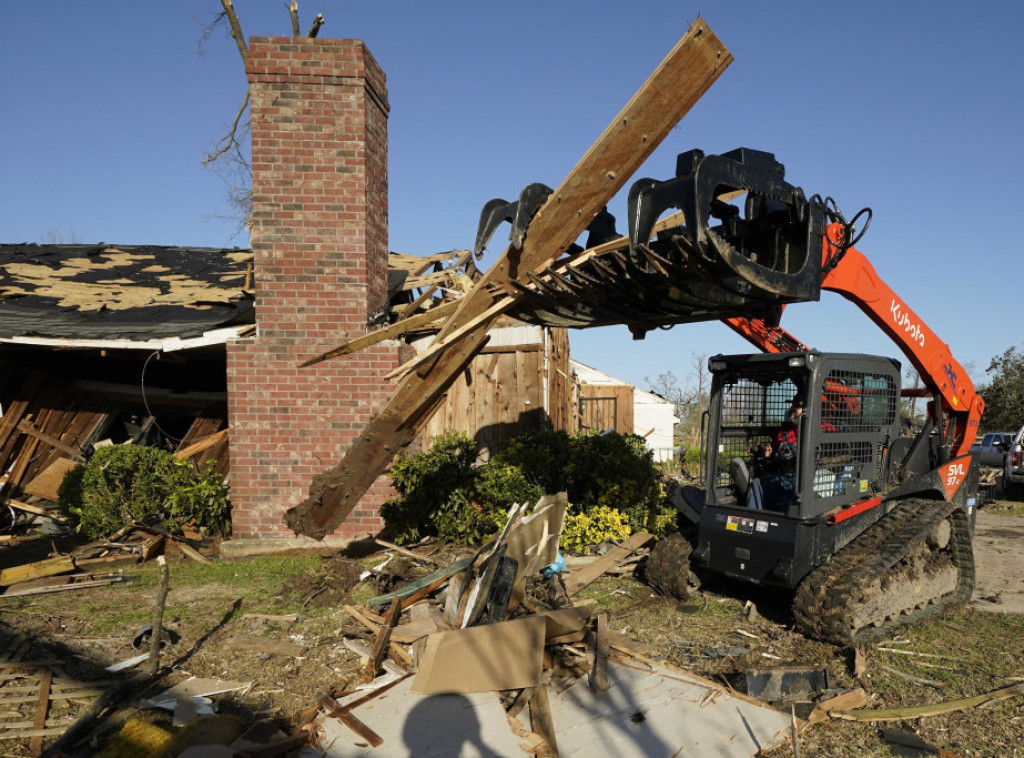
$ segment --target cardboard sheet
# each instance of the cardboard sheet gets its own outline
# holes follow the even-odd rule
[[[417,694],[468,693],[530,687],[539,684],[542,664],[546,625],[544,617],[530,616],[523,619],[432,634],[427,637],[412,691]]]

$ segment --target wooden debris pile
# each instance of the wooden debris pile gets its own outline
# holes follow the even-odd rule
[[[145,562],[163,554],[168,542],[182,554],[198,562],[209,563],[210,559],[203,555],[186,539],[153,527],[136,525],[123,528],[108,538],[92,542],[75,549],[72,553],[52,555],[46,559],[0,569],[0,597],[46,594],[114,584],[129,583],[132,578],[118,570],[113,572],[105,570]]]
[[[403,754],[395,732],[395,709],[410,708],[402,739],[407,747],[420,712],[453,702],[432,695],[458,695],[497,721],[478,725],[482,733],[501,725],[489,745],[523,746],[536,755],[558,755],[557,725],[548,700],[578,685],[597,693],[608,691],[617,675],[610,662],[613,656],[636,663],[644,658],[609,628],[607,613],[595,614],[590,603],[573,601],[578,592],[604,574],[617,569],[652,538],[646,533],[637,534],[565,579],[547,570],[555,562],[567,504],[565,493],[540,499],[529,516],[525,506],[514,508],[502,533],[474,554],[457,560],[396,590],[368,601],[365,606],[346,606],[344,611],[370,634],[366,644],[346,638],[346,645],[363,657],[360,681],[350,682],[321,697],[305,714],[305,720],[321,738],[321,745],[337,742],[337,727],[359,746],[385,747],[389,754]],[[378,707],[389,711],[388,723],[377,721]],[[645,662],[642,667],[647,674],[654,670]],[[530,720],[519,721],[525,711]]]
[[[646,659],[624,636],[611,630],[607,613],[596,613],[591,603],[575,600],[580,591],[601,576],[619,570],[652,538],[646,533],[637,534],[568,576],[552,572],[567,505],[565,494],[542,498],[528,516],[525,507],[514,508],[501,534],[477,551],[361,606],[345,606],[345,612],[369,634],[365,641],[346,638],[345,645],[362,657],[361,675],[318,698],[302,717],[328,756],[359,755],[370,749],[389,755],[457,754],[462,743],[485,744],[494,754],[556,756],[560,748],[570,755],[587,747],[578,743],[593,731],[579,726],[598,717],[609,722],[633,743],[634,754],[662,754],[672,740],[672,752],[703,736],[698,729],[691,738],[663,730],[678,730],[679,718],[652,719],[642,727],[636,714],[649,708],[678,712],[680,696],[701,710],[699,718],[712,723],[736,707],[734,696],[721,686]],[[742,701],[744,738],[720,755],[751,756],[751,734],[764,746],[787,733],[789,718],[748,697]],[[609,752],[600,746],[593,754],[630,754]],[[413,551],[412,556],[425,562],[430,559]]]
[[[227,414],[222,398],[202,393],[167,393],[155,387],[144,392],[141,387],[84,380],[78,381],[38,369],[23,374],[14,367],[0,363],[0,403],[4,409],[0,422],[0,533],[12,533],[16,527],[38,524],[41,519],[62,520],[56,507],[60,486],[68,472],[85,461],[96,447],[115,444],[167,446],[176,442],[176,455],[200,466],[213,459],[215,471],[225,479],[229,474]]]

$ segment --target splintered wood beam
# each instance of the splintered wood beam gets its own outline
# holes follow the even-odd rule
[[[391,338],[397,337],[412,330],[425,327],[440,319],[454,314],[458,309],[459,301],[453,301],[433,308],[427,311],[396,322],[390,325],[353,339],[331,350],[309,359],[300,364],[300,367],[308,367],[333,358],[352,353]]]
[[[530,223],[521,250],[509,248],[463,299],[438,336],[441,341],[497,304],[491,287],[513,281],[528,281],[527,272],[540,274],[560,257],[733,60],[731,55],[703,20],[695,22],[538,211]],[[400,382],[391,398],[357,437],[340,463],[313,479],[308,499],[287,511],[284,521],[297,533],[321,539],[336,530],[401,448],[409,444],[453,381],[485,344],[492,318],[485,318],[459,340]]]

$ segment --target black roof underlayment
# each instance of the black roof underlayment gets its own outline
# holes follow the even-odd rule
[[[0,244],[0,338],[26,337],[93,340],[104,339],[142,340],[197,337],[212,329],[255,323],[251,250],[135,245],[80,244],[68,245],[22,244]]]

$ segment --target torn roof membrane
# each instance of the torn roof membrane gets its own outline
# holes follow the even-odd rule
[[[54,345],[53,340],[85,347],[153,347],[154,341],[178,341],[206,337],[202,343],[223,341],[239,333],[226,328],[255,324],[255,274],[251,249],[138,245],[78,244],[49,245],[24,243],[0,245],[0,341]],[[463,251],[451,251],[422,257],[392,252],[389,257],[389,295],[404,303],[413,299],[412,291],[424,289],[466,290],[470,279]]]
[[[197,337],[214,328],[254,323],[251,250],[154,246],[4,244],[0,246],[0,339],[27,337],[76,340],[101,339],[142,340]]]

